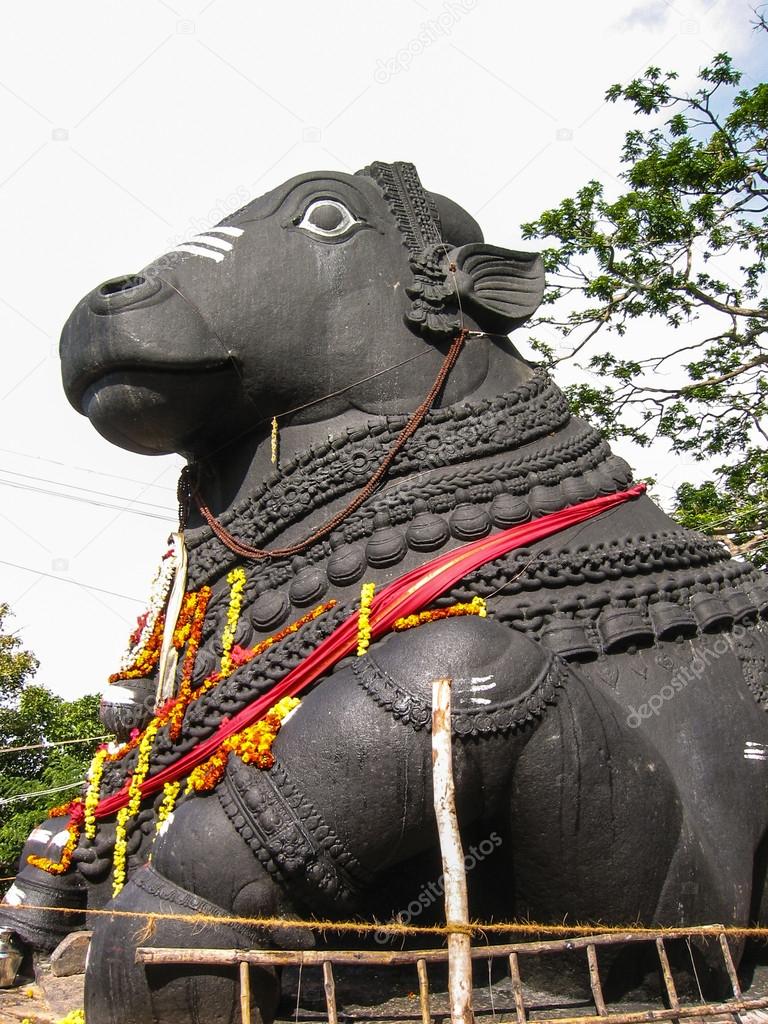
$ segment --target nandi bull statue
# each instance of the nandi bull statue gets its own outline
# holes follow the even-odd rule
[[[430,766],[430,692],[436,676],[454,679],[454,774],[465,847],[483,851],[469,879],[471,914],[480,920],[587,921],[660,925],[766,923],[765,862],[768,784],[768,591],[759,573],[715,543],[674,523],[649,499],[596,431],[572,414],[555,384],[518,354],[506,335],[534,313],[545,286],[539,257],[486,244],[476,222],[455,203],[422,187],[413,165],[375,163],[355,175],[320,171],[293,178],[132,276],[106,282],[80,301],[63,330],[61,349],[65,393],[105,438],[136,453],[182,453],[181,524],[102,710],[119,742],[96,753],[85,793],[32,832],[0,919],[23,943],[48,950],[93,908],[173,916],[144,929],[134,917],[94,916],[85,998],[88,1024],[238,1020],[236,978],[223,970],[137,966],[135,946],[292,947],[314,940],[289,921],[317,917],[388,922],[440,874]],[[265,1023],[275,1015],[280,985],[274,972],[253,969],[250,990]],[[700,978],[707,977],[708,947],[697,952]],[[249,926],[250,918],[279,918],[280,926]],[[203,915],[205,930],[191,926],[186,915]],[[81,909],[75,916],[33,907]]]

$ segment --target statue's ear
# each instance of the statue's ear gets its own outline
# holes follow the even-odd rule
[[[519,326],[535,312],[541,301],[545,286],[543,264],[539,254],[522,252],[478,242],[466,244],[452,251],[449,256],[449,265],[455,268],[456,282],[461,300],[482,330],[492,333],[505,334]]]

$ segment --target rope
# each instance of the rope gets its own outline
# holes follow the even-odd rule
[[[12,795],[7,797],[0,798],[0,807],[11,803],[21,801],[59,792],[79,786],[83,785],[86,780],[82,779],[62,786],[19,794]]]
[[[668,935],[679,936],[681,931],[710,931],[715,935],[752,938],[768,940],[768,927],[722,926],[717,924],[654,928],[628,925],[578,924],[570,925],[520,921],[439,925],[414,925],[397,922],[386,923],[351,921],[337,921],[322,919],[304,920],[292,918],[193,914],[166,912],[150,912],[98,909],[68,908],[20,903],[8,905],[8,909],[41,911],[65,914],[74,914],[141,919],[153,930],[157,921],[180,921],[195,925],[208,924],[216,925],[229,924],[246,926],[252,928],[297,928],[301,930],[331,931],[363,934],[372,933],[399,935],[422,935],[445,936],[452,934],[482,935],[488,933],[512,933],[526,935],[576,936],[598,934],[621,934],[654,937]]]
[[[41,749],[53,749],[61,746],[73,744],[83,744],[111,738],[110,733],[98,736],[94,736],[82,739],[72,739],[54,742],[45,742],[37,744],[0,748],[0,755],[4,754],[20,752]]]
[[[191,491],[200,514],[215,535],[229,550],[243,558],[255,560],[271,557],[285,558],[298,554],[333,531],[350,515],[369,499],[402,449],[418,428],[435,401],[458,357],[469,332],[462,328],[452,342],[430,391],[412,415],[378,467],[363,487],[346,506],[304,540],[290,546],[269,551],[251,546],[237,540],[225,527],[220,524],[202,498],[196,484],[191,484]],[[188,466],[182,472],[182,479],[188,474]],[[180,489],[183,494],[186,485],[181,483]]]

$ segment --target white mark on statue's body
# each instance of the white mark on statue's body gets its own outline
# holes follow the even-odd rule
[[[157,826],[156,834],[159,836],[163,836],[168,830],[174,817],[174,812],[170,812],[166,818]]]
[[[488,681],[493,680],[493,673],[488,676],[464,678],[457,678],[454,682],[455,687],[470,691],[469,694],[495,689],[497,683]],[[488,698],[484,697],[471,696],[465,693],[461,694],[462,702],[477,705],[488,705],[493,702]]]
[[[116,684],[111,684],[105,695],[109,703],[131,705],[136,703],[135,695],[133,691],[125,687],[120,686]]]
[[[4,902],[12,906],[16,906],[24,901],[27,894],[14,883],[5,894]]]

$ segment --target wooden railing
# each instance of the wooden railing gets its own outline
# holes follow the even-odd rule
[[[586,955],[594,1012],[566,1017],[557,1015],[557,1024],[642,1024],[655,1021],[702,1020],[726,1017],[752,1010],[768,1008],[768,995],[746,999],[741,988],[726,936],[720,925],[687,929],[666,929],[591,935],[573,938],[470,947],[471,959],[491,960],[503,958],[508,961],[516,1024],[551,1024],[553,1017],[532,1015],[525,1002],[520,962],[530,958],[583,950]],[[433,1024],[427,965],[448,962],[448,949],[404,951],[338,950],[267,950],[167,948],[141,947],[136,952],[137,961],[147,966],[164,965],[233,966],[239,969],[242,1023],[251,1024],[249,977],[249,967],[269,967],[288,966],[322,968],[328,1024],[338,1024],[339,1016],[335,988],[334,967],[350,965],[371,967],[413,965],[417,971],[421,1024]],[[656,949],[667,1006],[626,1012],[620,1003],[608,1004],[600,980],[598,952],[601,948],[653,942]],[[665,945],[668,941],[702,939],[716,940],[733,996],[718,1002],[680,1002]],[[440,1017],[450,1016],[446,1010]]]

